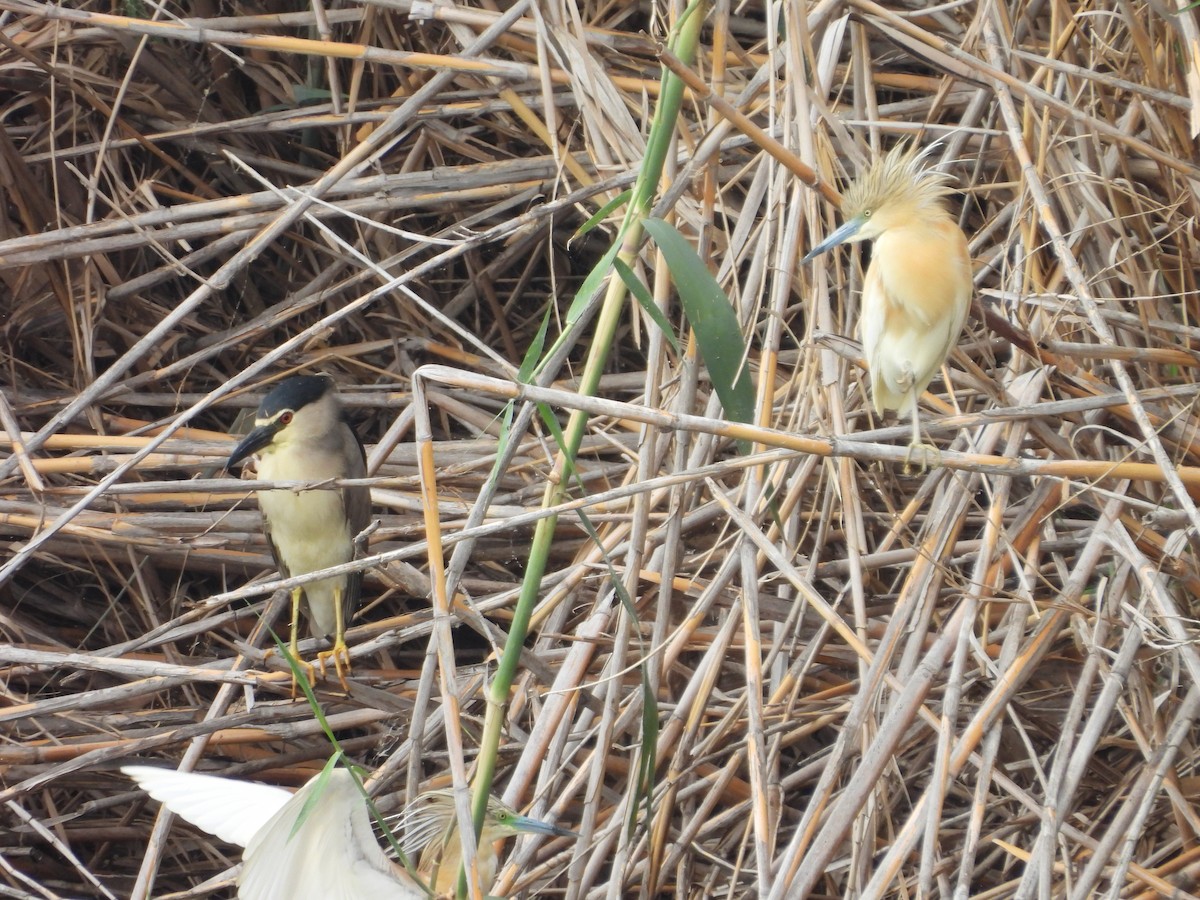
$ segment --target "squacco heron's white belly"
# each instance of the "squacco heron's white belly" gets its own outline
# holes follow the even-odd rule
[[[965,236],[953,221],[948,219],[918,227],[894,229],[877,238],[863,289],[861,325],[864,352],[871,375],[873,402],[877,411],[892,409],[908,415],[958,340],[969,307],[972,287],[970,263]]]

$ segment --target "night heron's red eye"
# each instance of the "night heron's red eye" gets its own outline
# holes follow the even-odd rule
[[[286,411],[281,415],[279,420],[281,425],[285,426],[289,424],[293,419],[294,414],[290,411]]]

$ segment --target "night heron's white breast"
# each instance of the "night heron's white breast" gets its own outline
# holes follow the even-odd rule
[[[257,492],[261,508],[269,524],[270,536],[282,563],[290,577],[349,562],[354,558],[354,535],[347,519],[341,490],[316,489],[304,491],[276,490]],[[257,474],[264,480],[293,481],[316,481],[344,476],[344,464],[341,455],[305,448],[302,455],[286,445],[261,453]],[[313,636],[326,636],[334,633],[336,626],[335,591],[344,591],[347,579],[345,574],[305,584],[304,589],[309,608]]]

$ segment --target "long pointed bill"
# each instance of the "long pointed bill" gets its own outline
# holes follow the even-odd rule
[[[256,427],[243,438],[235,448],[226,463],[226,470],[228,470],[255,452],[270,444],[278,428],[275,424]]]
[[[803,258],[802,263],[808,263],[817,256],[853,238],[861,228],[865,220],[859,217],[847,221],[833,232],[823,241],[815,247]]]
[[[549,836],[580,837],[577,832],[535,819],[518,815],[513,817],[509,824],[514,832],[540,834]]]

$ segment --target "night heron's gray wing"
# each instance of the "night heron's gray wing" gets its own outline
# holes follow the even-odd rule
[[[370,523],[371,511],[370,489],[364,485],[342,488],[342,497],[352,539],[357,537]],[[350,425],[343,419],[343,437],[345,458],[350,461],[345,477],[353,479],[365,478],[367,473],[365,448]],[[344,601],[345,605],[344,613],[347,623],[359,604],[361,595],[362,572],[355,572],[348,575]],[[365,547],[355,544],[355,558],[362,557]]]

